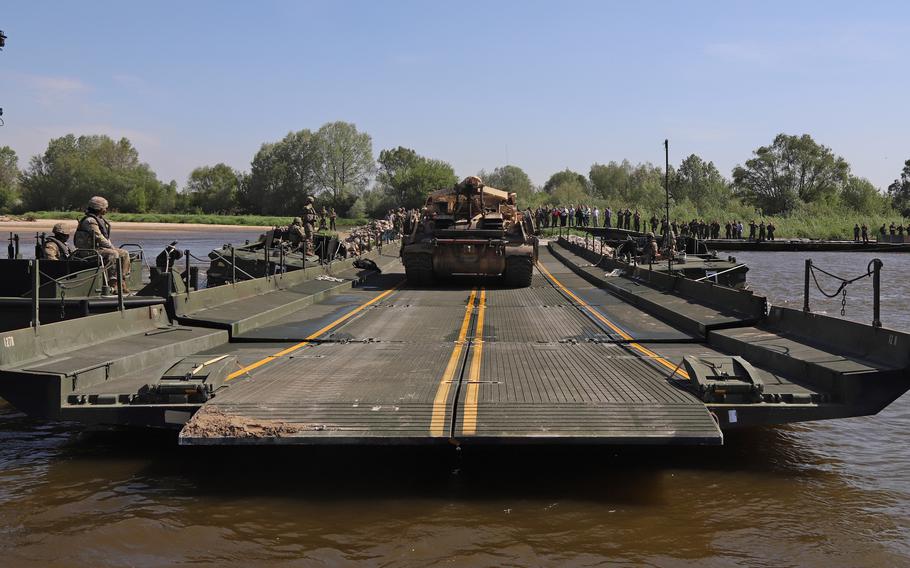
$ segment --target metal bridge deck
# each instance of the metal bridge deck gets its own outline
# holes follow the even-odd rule
[[[539,270],[528,289],[503,289],[493,280],[467,280],[445,288],[417,289],[404,285],[378,294],[355,291],[307,307],[238,339],[279,340],[272,344],[228,344],[210,351],[214,353],[232,352],[243,367],[220,393],[199,411],[181,433],[182,444],[503,443],[562,442],[617,444],[720,444],[723,436],[703,403],[666,380],[673,370],[650,351],[628,347],[612,330],[580,308]],[[690,341],[692,337],[627,305],[566,270],[542,248],[541,260],[560,281],[584,294],[586,301],[625,330],[630,338],[642,341]],[[386,270],[388,281],[403,270],[399,267]],[[343,321],[326,322],[344,311]],[[354,309],[356,299],[367,302]]]

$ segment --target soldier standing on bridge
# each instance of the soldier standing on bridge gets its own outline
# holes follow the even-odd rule
[[[334,208],[335,207],[331,207],[329,212],[330,228],[331,231],[336,231],[336,222],[337,214]]]
[[[776,229],[776,228],[773,223],[774,222],[769,221],[767,227],[767,236],[769,241],[774,241],[775,239],[774,233]]]
[[[52,229],[52,236],[45,237],[43,249],[44,260],[66,260],[70,258],[72,252],[68,245],[65,244],[69,238],[69,232],[62,223],[56,223]]]
[[[123,282],[116,282],[120,289],[125,293],[129,292],[126,284],[131,268],[129,253],[125,250],[115,247],[110,240],[111,224],[104,218],[108,208],[108,202],[104,197],[95,196],[90,199],[86,208],[85,215],[78,223],[74,238],[74,243],[77,249],[93,250],[100,256],[104,264],[108,268],[110,280],[116,279],[115,261],[120,263]]]
[[[651,263],[656,262],[660,257],[659,249],[653,232],[649,232],[648,235],[647,262]]]
[[[640,212],[636,209],[634,213],[634,215],[633,219],[634,223],[633,227],[635,232],[640,232],[641,226],[641,217]]]
[[[315,198],[309,195],[306,199],[306,204],[304,208],[303,221],[303,225],[305,240],[306,241],[304,249],[305,254],[311,249],[315,225],[317,218],[317,214],[314,206]]]
[[[608,205],[604,211],[604,228],[612,228],[612,210]]]
[[[862,242],[867,245],[869,241],[868,236],[868,228],[867,226],[864,222],[861,226],[861,232]]]
[[[860,228],[858,223],[853,227],[854,242],[859,242],[860,238]],[[894,228],[892,223],[892,235],[893,233],[893,228]]]
[[[765,240],[766,232],[765,224],[763,220],[762,220],[759,225],[759,242],[763,242]]]

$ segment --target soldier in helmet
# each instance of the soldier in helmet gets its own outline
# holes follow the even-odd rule
[[[295,217],[290,225],[285,228],[285,234],[287,235],[288,241],[291,245],[293,250],[299,249],[302,245],[306,243],[306,236],[304,232],[302,217]]]
[[[646,254],[647,259],[649,262],[653,262],[659,259],[660,255],[658,245],[656,241],[655,234],[652,232],[648,232],[648,242]]]
[[[43,251],[45,260],[66,260],[70,258],[72,250],[66,243],[69,239],[70,233],[65,227],[63,223],[56,223],[52,229],[52,236],[45,236]]]
[[[108,267],[110,276],[112,280],[116,277],[115,262],[120,262],[123,281],[116,283],[124,293],[129,292],[126,284],[131,268],[129,253],[125,250],[115,247],[110,240],[111,224],[104,218],[108,208],[108,202],[104,197],[95,196],[90,199],[86,208],[85,215],[78,223],[74,238],[74,243],[77,248],[94,250],[102,259],[104,265]]]
[[[315,225],[318,216],[314,206],[315,200],[311,195],[306,198],[306,204],[304,208],[303,221],[304,236],[306,240],[307,250],[309,249],[312,243]]]

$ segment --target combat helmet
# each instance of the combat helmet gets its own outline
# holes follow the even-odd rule
[[[105,210],[108,209],[109,205],[108,201],[104,197],[98,196],[92,196],[88,202],[87,209],[97,211]]]

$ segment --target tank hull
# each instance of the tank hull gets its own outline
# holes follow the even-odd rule
[[[500,240],[472,238],[468,236],[458,239],[427,239],[421,242],[402,245],[401,258],[407,273],[431,271],[434,277],[442,279],[457,275],[500,276],[505,274],[511,262],[523,259],[532,266],[537,258],[537,243],[512,243]]]

